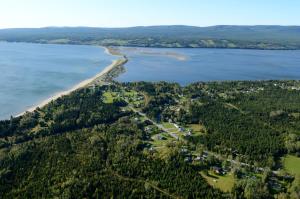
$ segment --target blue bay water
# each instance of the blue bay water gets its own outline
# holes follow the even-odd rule
[[[62,45],[50,45],[19,43],[10,43],[0,42],[0,119],[6,119],[13,115],[18,114],[22,112],[59,92],[67,90],[80,82],[93,76],[100,72],[116,58],[105,53],[103,48],[90,46]]]
[[[118,80],[123,82],[142,81],[162,81],[177,82],[183,85],[198,81],[216,81],[239,80],[267,80],[274,79],[278,80],[295,79],[300,79],[300,51],[289,51],[251,50],[229,49],[171,49],[127,48],[122,48],[122,52],[128,55],[130,61],[126,65],[127,72],[121,75]]]
[[[247,80],[290,79],[300,79],[300,51],[273,51],[251,50],[211,49],[164,49],[142,48],[121,48],[122,52],[129,57],[129,62],[125,65],[127,72],[118,77],[117,80],[122,82],[145,81],[162,81],[177,82],[183,85],[199,81]],[[93,76],[103,70],[116,57],[106,54],[102,48],[90,46],[62,45],[46,45],[22,43],[0,43],[0,119],[5,119],[24,111],[31,107],[61,91],[68,90],[78,83]]]

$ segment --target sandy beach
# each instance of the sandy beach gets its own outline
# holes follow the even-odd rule
[[[115,55],[119,55],[123,53],[121,52],[125,52],[127,51],[144,55],[153,56],[162,56],[171,58],[175,59],[179,61],[185,61],[189,59],[190,58],[186,55],[178,53],[178,52],[166,50],[162,51],[158,51],[154,48],[150,49],[143,48],[129,47],[122,47],[118,48],[114,48],[108,49],[111,52],[115,53]]]
[[[113,61],[110,65],[106,67],[99,73],[93,77],[85,80],[79,83],[70,89],[68,90],[57,93],[51,97],[43,101],[37,105],[36,105],[17,115],[15,116],[18,117],[26,113],[27,112],[32,112],[38,108],[42,108],[43,107],[49,103],[63,96],[68,95],[72,92],[90,85],[98,79],[103,77],[108,73],[114,68],[121,65],[125,64],[128,61],[123,59],[125,58],[120,58],[118,59]],[[117,54],[113,52],[112,53],[112,49],[108,47],[103,47],[105,50],[105,52],[111,55],[118,56],[120,56],[120,54]]]

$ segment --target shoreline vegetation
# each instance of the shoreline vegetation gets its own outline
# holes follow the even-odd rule
[[[56,100],[61,97],[68,95],[73,92],[77,90],[82,88],[91,86],[96,85],[106,84],[110,82],[121,73],[125,72],[125,70],[124,65],[128,62],[128,58],[117,49],[118,48],[112,47],[106,47],[105,45],[104,49],[107,54],[120,57],[112,62],[111,64],[104,68],[101,72],[90,78],[82,81],[71,88],[71,89],[64,91],[59,92],[55,94],[51,97],[34,106],[33,106],[25,111],[15,116],[15,117],[19,117],[29,112],[34,112],[37,108],[41,108],[45,106],[51,102]]]

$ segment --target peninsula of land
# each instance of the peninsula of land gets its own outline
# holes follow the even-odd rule
[[[115,77],[124,72],[124,65],[128,62],[128,58],[115,48],[111,47],[102,47],[106,50],[104,51],[109,54],[114,56],[118,56],[119,58],[115,60],[109,65],[106,67],[99,73],[94,76],[79,83],[70,89],[65,91],[59,92],[55,94],[51,97],[34,106],[19,114],[15,117],[21,116],[27,112],[32,112],[38,108],[41,108],[45,106],[49,103],[56,100],[61,97],[69,94],[77,90],[82,88],[91,86],[98,85],[106,84],[112,81]]]

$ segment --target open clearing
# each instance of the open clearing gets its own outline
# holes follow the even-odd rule
[[[295,175],[300,175],[300,158],[295,156],[289,155],[284,158],[284,167],[287,171],[288,172]]]
[[[283,161],[284,165],[284,169],[288,172],[294,175],[295,175],[295,180],[293,182],[292,187],[296,187],[300,181],[300,158],[295,156],[289,155],[285,157]]]
[[[231,173],[229,173],[224,176],[218,176],[209,171],[209,176],[207,175],[203,172],[201,172],[202,177],[204,177],[210,185],[221,190],[225,192],[230,192],[232,189],[234,185],[235,180],[233,174]]]
[[[112,103],[113,103],[114,97],[112,92],[105,92],[104,94],[103,92],[104,99],[104,103],[109,103],[107,104]]]

